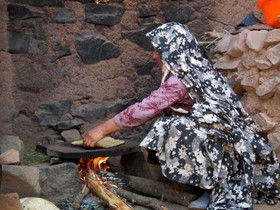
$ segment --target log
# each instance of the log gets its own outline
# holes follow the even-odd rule
[[[76,196],[72,204],[73,209],[75,209],[75,210],[79,208],[80,208],[81,203],[84,198],[89,194],[90,190],[86,185],[85,186],[81,192]]]
[[[104,201],[104,202],[110,209],[115,210],[121,209],[124,210],[132,210],[132,208],[130,207],[117,196],[109,190],[102,184],[101,185],[100,181],[94,178],[89,175],[86,175],[86,181],[87,185],[91,191]]]
[[[133,205],[133,209],[136,210],[151,210],[147,208],[139,205]]]
[[[133,204],[137,204],[141,206],[146,207],[150,209],[157,210],[166,210],[170,209],[182,210],[186,210],[186,206],[184,206],[172,203],[158,199],[150,197],[144,196],[128,191],[124,190],[125,189],[115,187],[111,187],[112,191],[115,191],[119,196],[124,198]]]
[[[158,198],[163,198],[169,202],[174,203],[185,206],[189,205],[191,201],[195,200],[197,197],[197,195],[185,191],[181,192],[177,192],[170,184],[152,180],[145,178],[126,175],[119,173],[116,174],[108,172],[103,172],[102,170],[101,177],[105,176],[108,182],[111,178],[114,181],[118,180],[124,187],[128,187],[139,193],[140,193]]]

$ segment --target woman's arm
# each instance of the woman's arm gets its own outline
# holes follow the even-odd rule
[[[121,129],[126,129],[138,126],[155,117],[161,114],[164,109],[175,104],[180,103],[191,104],[192,100],[189,95],[185,86],[177,77],[172,75],[161,85],[161,87],[154,91],[146,98],[142,102],[136,103],[130,106],[126,109],[118,114],[114,117],[115,121]]]
[[[93,148],[97,141],[114,132],[124,129],[126,129],[138,126],[153,118],[158,115],[166,108],[174,104],[174,103],[191,100],[186,89],[185,85],[178,79],[174,76],[170,76],[161,86],[161,87],[154,91],[146,98],[142,102],[136,103],[130,106],[126,109],[118,114],[113,118],[103,123],[92,129],[88,132],[84,138],[84,144]]]

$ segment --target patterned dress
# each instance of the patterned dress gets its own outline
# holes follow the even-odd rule
[[[266,140],[259,135],[256,125],[243,108],[236,95],[208,59],[204,58],[195,38],[186,26],[172,22],[163,25],[151,31],[147,35],[154,47],[170,70],[186,87],[189,95],[194,103],[190,112],[185,114],[160,117],[154,124],[152,128],[140,145],[156,152],[164,175],[171,180],[200,187],[204,189],[212,189],[211,198],[207,209],[252,209],[253,202],[264,202],[272,204],[276,201],[275,197],[279,195],[279,190],[275,189],[275,184],[279,177],[279,165],[277,157]],[[256,199],[252,199],[253,195],[256,195]]]

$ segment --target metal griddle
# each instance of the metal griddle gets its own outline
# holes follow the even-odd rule
[[[116,156],[130,154],[138,151],[139,149],[139,143],[134,141],[125,140],[125,143],[121,145],[115,147],[109,148],[86,148],[79,146],[75,146],[68,142],[46,145],[37,145],[36,150],[37,151],[45,154],[46,155],[54,157],[58,157],[66,159],[73,159],[97,157],[103,157]]]

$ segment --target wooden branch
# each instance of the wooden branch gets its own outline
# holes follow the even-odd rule
[[[76,196],[72,205],[72,206],[75,210],[79,208],[80,208],[81,202],[83,201],[84,197],[85,197],[89,194],[90,190],[86,185],[85,186],[81,192]]]
[[[190,202],[194,200],[197,196],[194,194],[187,192],[177,192],[172,188],[170,184],[152,180],[144,178],[126,175],[121,175],[127,178],[126,182],[125,180],[127,186],[138,192],[148,195],[150,195],[159,198],[163,198],[170,202],[178,204],[185,206],[188,206]]]
[[[150,197],[143,196],[120,188],[115,187],[111,187],[112,191],[116,191],[117,194],[122,197],[126,199],[133,204],[137,204],[154,210],[166,210],[171,209],[182,210],[186,210],[186,206],[184,206],[172,203],[158,199]]]
[[[86,175],[86,182],[90,190],[94,193],[100,198],[101,198],[108,207],[113,210],[119,210],[117,209],[128,210],[133,210],[117,196],[109,190],[97,180],[92,177],[88,175]]]

